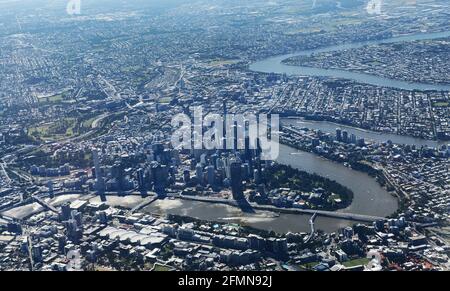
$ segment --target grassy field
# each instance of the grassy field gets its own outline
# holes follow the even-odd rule
[[[71,137],[76,134],[74,129],[78,121],[74,118],[65,118],[59,121],[51,122],[28,128],[28,135],[38,139],[49,140],[56,140],[67,137]]]
[[[42,97],[38,98],[39,103],[52,103],[61,102],[63,99],[63,95],[61,94],[57,94],[57,95],[46,97]]]
[[[302,269],[311,270],[313,267],[319,264],[319,262],[311,262],[309,263],[308,263],[300,265],[298,266]]]
[[[433,107],[449,107],[450,103],[448,102],[435,102],[437,103],[433,103]]]
[[[98,116],[94,116],[94,117],[87,119],[82,122],[82,126],[85,128],[86,128],[90,129],[92,127],[92,123],[98,118]]]
[[[362,265],[366,265],[371,261],[367,258],[358,258],[360,259],[356,259],[345,262],[342,264],[346,267],[352,267]]]
[[[166,266],[159,264],[155,263],[157,264],[154,264],[153,272],[154,271],[170,271],[173,269],[171,268],[172,267]]]
[[[209,65],[213,67],[228,65],[235,64],[239,62],[241,60],[235,59],[237,60],[215,60],[210,62]]]

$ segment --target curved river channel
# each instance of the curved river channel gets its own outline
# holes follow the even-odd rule
[[[315,173],[336,181],[354,191],[354,198],[352,204],[347,208],[339,211],[344,212],[378,216],[387,216],[395,212],[398,208],[397,199],[380,186],[374,179],[366,174],[350,169],[342,165],[303,151],[299,151],[288,146],[281,145],[279,157],[277,161],[304,171]],[[280,233],[293,232],[306,232],[310,230],[309,222],[310,216],[306,215],[283,214],[277,215],[267,211],[256,211],[256,213],[244,213],[240,209],[226,205],[184,200],[158,200],[144,210],[151,213],[184,215],[207,220],[238,223],[268,230],[273,230]],[[317,217],[315,224],[317,229],[332,232],[355,223],[350,221],[323,217]]]
[[[387,78],[380,77],[373,75],[348,71],[335,69],[327,69],[299,66],[292,66],[281,63],[284,60],[296,56],[308,56],[317,53],[327,52],[359,48],[368,45],[392,43],[410,41],[436,39],[442,38],[450,36],[450,31],[443,31],[445,32],[416,34],[396,37],[386,39],[362,42],[338,45],[311,50],[302,51],[294,53],[276,56],[252,63],[249,67],[250,70],[258,72],[308,76],[316,76],[333,77],[353,80],[361,83],[407,90],[427,90],[450,91],[450,85],[440,84],[426,84],[396,80]]]

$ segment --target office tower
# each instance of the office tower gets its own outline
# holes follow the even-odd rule
[[[260,159],[262,152],[261,143],[259,138],[257,138],[256,141],[256,149],[254,150],[254,154],[255,158],[256,158]]]
[[[42,246],[38,244],[36,244],[32,246],[32,250],[31,251],[34,263],[35,262],[42,262]]]
[[[78,226],[77,221],[74,219],[69,219],[66,223],[65,221],[66,229],[66,233],[68,238],[73,242],[77,243],[82,237],[82,230],[81,226]]]
[[[206,153],[202,153],[200,156],[200,162],[202,166],[205,166],[207,164],[206,160],[207,156]]]
[[[112,177],[116,179],[118,186],[119,190],[123,190],[126,188],[125,171],[124,167],[122,163],[118,161],[116,161],[113,166],[111,170],[111,173]]]
[[[254,169],[253,172],[253,178],[255,183],[259,183],[260,181],[260,175],[258,170],[256,169]]]
[[[249,180],[251,175],[250,174],[250,168],[248,163],[243,163],[241,167],[242,169],[242,178],[244,181],[248,181]]]
[[[104,182],[101,169],[100,166],[98,151],[98,149],[94,148],[92,152],[93,156],[95,171],[96,183],[95,187],[97,192],[102,193],[104,190]]]
[[[233,137],[229,137],[229,138],[233,138],[233,150],[236,151],[238,150],[238,126],[236,121],[235,121],[232,126],[233,130]]]
[[[361,147],[365,146],[365,142],[364,138],[360,138],[359,140],[358,138],[357,145]]]
[[[259,157],[256,157],[255,160],[255,168],[258,172],[259,176],[260,179],[261,177],[261,171],[262,173],[261,165],[261,161]]]
[[[227,148],[226,142],[227,142],[226,132],[227,124],[227,106],[225,98],[223,101],[223,130],[222,141],[223,149],[226,150]]]
[[[61,234],[56,234],[55,237],[58,243],[58,253],[59,253],[63,254],[65,249],[66,243],[67,241],[65,236]]]
[[[220,157],[218,157],[216,161],[216,169],[224,169],[225,166],[224,163],[223,159]]]
[[[232,161],[230,165],[231,186],[233,198],[236,200],[241,200],[245,199],[244,194],[243,196],[242,181],[242,166],[241,162],[236,161]]]
[[[342,141],[342,130],[338,128],[336,130],[336,140],[340,142]]]
[[[136,175],[137,174],[138,187],[140,191],[145,191],[146,189],[145,183],[144,170],[142,168],[138,168]]]
[[[61,210],[60,217],[61,221],[65,221],[69,219],[71,216],[71,214],[70,203],[68,202],[65,203],[61,205]]]
[[[354,144],[356,144],[357,138],[355,134],[351,134],[350,137],[350,142]]]
[[[199,162],[196,166],[196,177],[198,181],[198,183],[203,184],[203,168],[201,164]]]
[[[244,154],[243,159],[246,161],[251,161],[252,158],[250,146],[250,138],[247,134],[245,137],[244,146]]]
[[[344,143],[348,143],[349,139],[348,134],[348,132],[344,130],[343,132],[342,130],[342,140]]]
[[[152,149],[154,156],[154,160],[159,162],[161,163],[166,162],[166,154],[164,150],[164,145],[161,143],[156,143],[152,144]]]
[[[54,198],[54,194],[53,181],[48,181],[47,184],[49,197],[52,198]]]
[[[215,167],[213,168],[217,169],[217,162],[219,158],[218,154],[216,153],[215,153],[210,157],[211,159],[211,164]]]
[[[74,210],[72,211],[71,212],[71,218],[76,221],[78,227],[81,227],[82,225],[82,216],[81,212],[77,211],[78,210]]]
[[[187,169],[186,168],[183,172],[183,180],[186,185],[190,180],[190,171]]]
[[[168,170],[167,166],[157,163],[152,165],[152,174],[154,178],[154,188],[155,192],[160,193],[166,192],[165,191],[165,189],[167,185],[168,171]]]
[[[206,167],[207,177],[208,184],[211,186],[215,186],[215,171],[214,166],[211,165]]]

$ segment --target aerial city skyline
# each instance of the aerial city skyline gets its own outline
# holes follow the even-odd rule
[[[445,0],[275,0],[177,0],[159,1],[129,0],[5,1],[0,3],[0,271],[442,271],[450,269],[450,65],[449,3]],[[231,284],[272,285],[272,277],[246,277]],[[203,286],[215,285],[206,279]]]

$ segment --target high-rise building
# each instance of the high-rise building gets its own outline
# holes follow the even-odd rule
[[[236,161],[232,161],[230,165],[231,186],[233,198],[236,200],[241,200],[245,199],[244,194],[243,196],[242,181],[242,166],[241,162]]]
[[[70,203],[68,202],[61,204],[61,210],[60,217],[61,221],[65,221],[69,219],[70,219],[71,215]]]
[[[187,169],[186,168],[183,172],[183,180],[186,185],[190,180],[190,171]]]
[[[357,145],[361,147],[365,146],[365,142],[364,138],[359,138],[357,141]]]
[[[34,262],[42,262],[42,246],[40,244],[36,244],[32,246],[31,252]]]
[[[227,127],[227,108],[226,99],[224,99],[223,102],[223,125],[222,142],[223,148],[225,151],[227,147],[226,143],[227,143],[226,129]]]
[[[196,166],[196,177],[198,181],[198,183],[203,184],[203,168],[201,164],[199,162]]]
[[[168,177],[168,169],[166,165],[162,165],[158,163],[152,165],[152,175],[154,178],[154,188],[155,192],[160,193],[166,192],[165,191],[165,189],[167,185]]]
[[[52,182],[51,180],[47,182],[48,192],[50,198],[54,198],[54,193],[53,180]]]
[[[255,183],[259,183],[260,182],[260,178],[259,171],[256,169],[254,169],[253,172],[253,178]]]
[[[349,139],[348,132],[344,130],[343,132],[342,130],[342,140],[344,143],[348,143],[349,141]]]
[[[210,160],[211,158],[211,164],[215,167],[213,168],[217,169],[217,162],[219,158],[218,154],[217,153],[213,153],[215,154],[211,155]]]
[[[243,163],[242,166],[242,179],[246,181],[250,179],[251,176],[249,164],[247,163]]]
[[[113,166],[111,171],[112,177],[116,179],[118,186],[119,190],[125,190],[126,186],[125,176],[125,171],[124,167],[122,163],[118,161],[116,161]]]
[[[207,177],[208,184],[211,186],[215,186],[215,171],[214,166],[211,165],[206,167]]]
[[[137,174],[138,187],[140,191],[145,191],[146,189],[144,174],[144,170],[142,168],[138,168],[136,175]]]
[[[342,130],[338,128],[336,130],[336,140],[340,142],[341,140],[342,142]]]
[[[94,148],[92,152],[93,156],[94,165],[95,169],[96,185],[95,184],[96,191],[100,192],[100,193],[104,192],[104,181],[102,173],[100,166],[99,156],[98,153],[98,149]]]

